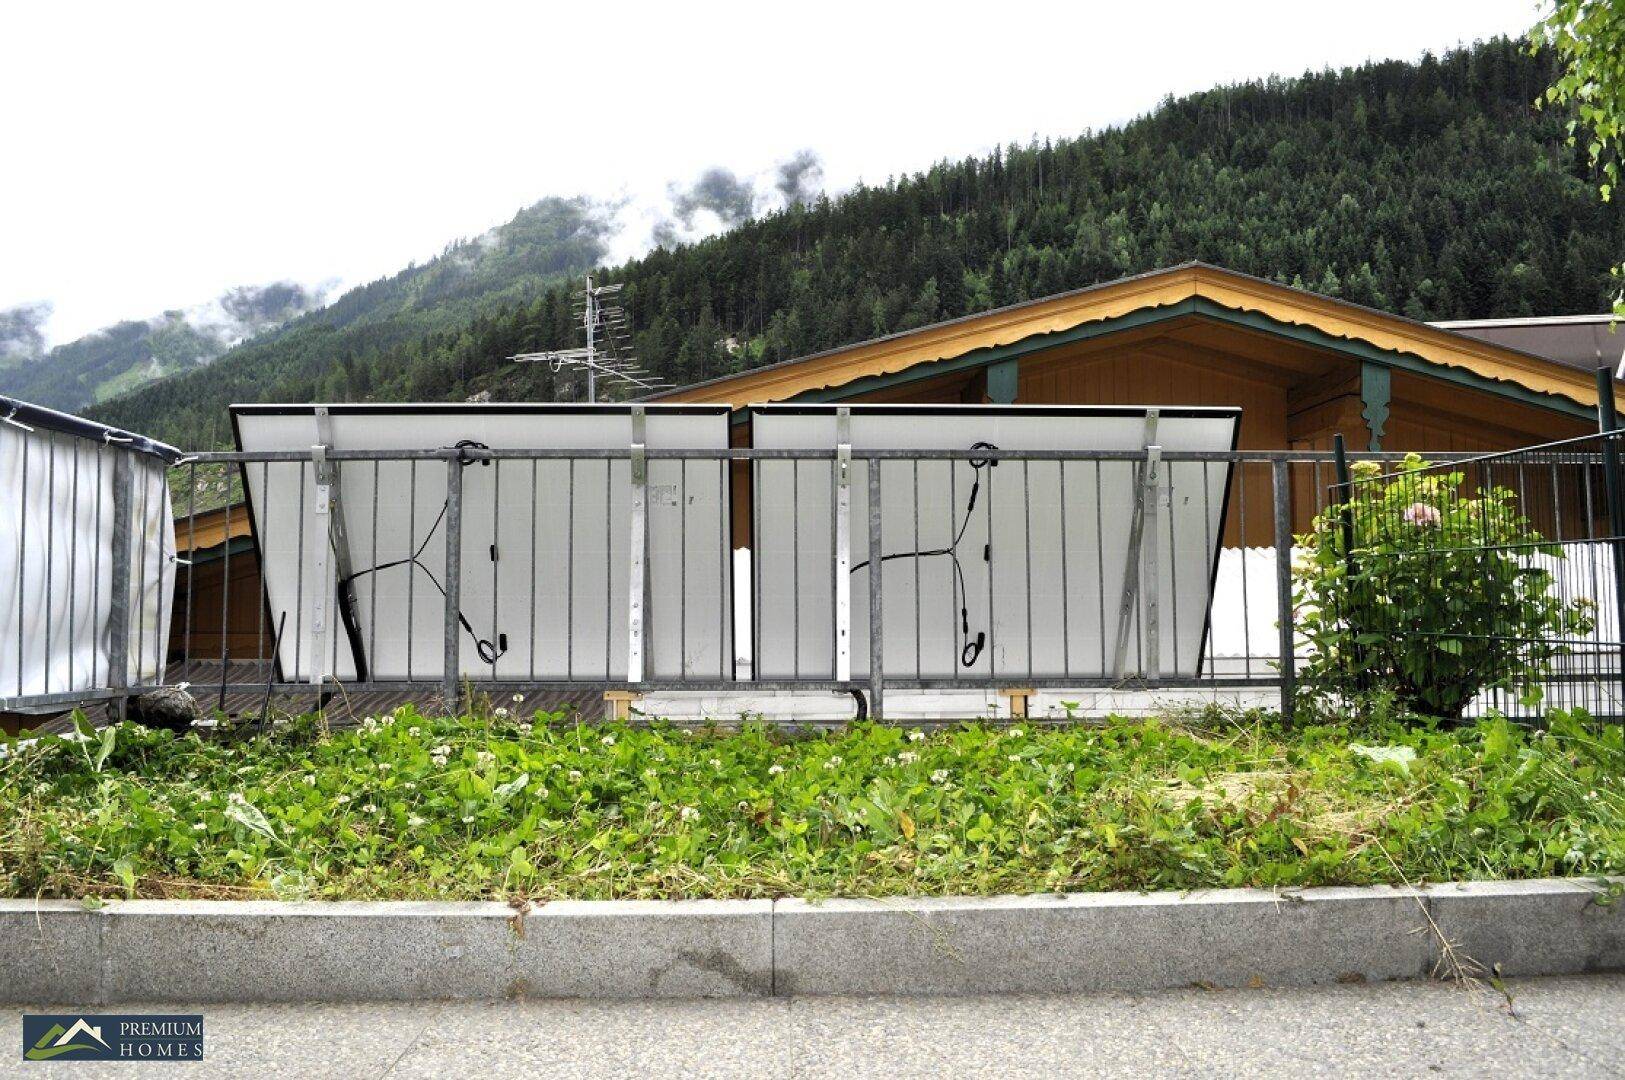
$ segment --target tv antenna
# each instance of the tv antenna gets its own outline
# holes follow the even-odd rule
[[[587,275],[585,289],[575,294],[573,308],[585,331],[586,347],[515,354],[508,359],[521,363],[547,363],[555,373],[565,369],[586,371],[587,403],[596,403],[598,379],[608,379],[612,385],[628,385],[648,393],[671,388],[674,384],[660,379],[646,370],[627,351],[630,343],[629,319],[615,299],[624,286],[620,283],[594,286],[591,275]]]

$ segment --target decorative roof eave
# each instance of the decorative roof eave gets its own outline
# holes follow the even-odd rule
[[[1255,313],[1277,323],[1308,328],[1325,337],[1360,343],[1384,352],[1407,355],[1437,366],[1459,369],[1488,380],[1508,383],[1536,394],[1557,395],[1588,409],[1596,404],[1596,386],[1586,373],[1536,356],[1422,323],[1204,264],[1192,263],[877,339],[667,392],[655,400],[730,404],[738,407],[754,402],[782,401],[851,383],[894,375],[917,365],[956,359],[1038,337],[1200,299],[1233,311]]]

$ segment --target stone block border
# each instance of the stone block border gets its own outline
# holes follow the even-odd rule
[[[1445,884],[1417,889],[1381,886],[1259,890],[807,901],[560,901],[522,910],[501,903],[194,901],[115,901],[94,909],[72,901],[0,900],[0,1000],[17,1003],[223,1002],[771,996],[850,993],[943,994],[1160,989],[1181,986],[1297,985],[1449,975],[1452,956],[1511,975],[1625,970],[1625,900],[1592,879]]]

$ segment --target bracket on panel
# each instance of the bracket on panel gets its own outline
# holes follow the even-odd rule
[[[647,607],[647,526],[648,464],[646,454],[646,419],[643,407],[634,405],[631,410],[632,440],[630,447],[630,480],[628,614],[628,682],[639,683],[645,680],[645,627]]]
[[[1147,586],[1147,636],[1144,658],[1147,678],[1157,678],[1160,658],[1160,638],[1157,633],[1158,595],[1156,557],[1157,488],[1160,480],[1161,447],[1156,444],[1159,410],[1153,407],[1147,411],[1143,439],[1146,460],[1138,466],[1128,548],[1116,632],[1112,677],[1120,681],[1125,677],[1128,647],[1141,590],[1142,565],[1147,555],[1153,562]],[[1150,538],[1147,544],[1148,523]]]
[[[327,657],[327,642],[331,629],[331,613],[327,611],[328,594],[325,584],[331,574],[338,606],[337,615],[345,632],[358,680],[364,682],[368,679],[367,663],[357,619],[353,580],[353,564],[344,516],[339,465],[327,457],[327,452],[334,446],[330,413],[326,407],[316,406],[315,411],[317,442],[312,448],[315,488],[313,511],[316,516],[317,533],[328,541],[316,551],[316,581],[320,583],[314,599],[313,627],[317,660]],[[311,682],[322,682],[322,671],[315,670]]]
[[[851,451],[850,410],[844,407],[838,409],[836,415],[835,504],[834,552],[835,574],[834,618],[835,679],[842,682],[851,680],[851,538],[850,515],[851,481]]]

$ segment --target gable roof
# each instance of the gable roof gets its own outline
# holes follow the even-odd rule
[[[857,381],[893,375],[919,365],[956,361],[968,366],[996,362],[1016,347],[1023,351],[1045,348],[1081,333],[1108,333],[1122,326],[1193,314],[1229,319],[1324,347],[1437,374],[1455,372],[1473,383],[1572,412],[1593,409],[1598,401],[1593,374],[1516,348],[1203,263],[1191,262],[846,346],[653,395],[649,400],[743,404],[786,400],[831,391]]]

